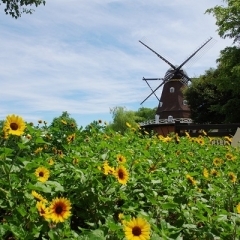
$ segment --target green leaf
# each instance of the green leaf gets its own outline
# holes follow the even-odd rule
[[[162,205],[161,203],[161,208],[164,209],[176,209],[174,208],[178,207],[178,205],[174,203],[163,203]]]
[[[47,181],[47,184],[53,187],[55,191],[58,191],[63,192],[64,190],[63,186],[57,182],[55,181]]]

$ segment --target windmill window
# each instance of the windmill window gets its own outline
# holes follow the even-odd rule
[[[188,104],[187,100],[183,100],[183,105],[188,105]]]
[[[163,103],[164,102],[160,102],[159,105],[159,107],[162,107]]]
[[[174,93],[174,89],[175,91],[174,87],[171,87],[170,89],[170,93]]]

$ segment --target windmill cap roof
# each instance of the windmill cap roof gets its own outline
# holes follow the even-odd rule
[[[171,67],[167,70],[167,71],[165,75],[166,76],[175,69]],[[179,70],[184,72],[183,73],[187,76],[188,76],[187,72],[182,68]],[[175,65],[175,68],[178,68],[179,66],[180,65]]]

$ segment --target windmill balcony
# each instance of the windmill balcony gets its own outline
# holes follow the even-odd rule
[[[160,119],[154,118],[156,119],[149,120],[144,122],[140,122],[139,124],[141,127],[151,125],[167,124],[171,123],[172,124],[176,122],[183,123],[192,123],[192,119],[188,118],[173,118],[170,123],[169,120],[170,119]]]

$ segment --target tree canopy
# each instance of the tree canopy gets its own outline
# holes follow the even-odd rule
[[[219,90],[218,89],[215,83],[217,76],[216,70],[211,68],[212,69],[207,70],[204,75],[202,75],[197,79],[193,79],[192,84],[187,88],[185,88],[184,93],[190,107],[191,113],[191,117],[195,123],[200,123],[204,124],[209,123],[222,123],[225,119],[225,115],[220,111],[222,104],[224,104],[226,97],[226,93]]]
[[[141,122],[149,120],[154,119],[156,111],[156,108],[151,109],[151,108],[140,107],[137,111],[128,110],[124,107],[117,106],[110,110],[111,115],[112,113],[113,122],[108,126],[111,128],[115,131],[120,131],[118,132],[124,133],[128,128],[126,124],[127,123],[128,123],[133,127],[137,127],[137,125],[140,121]]]
[[[27,13],[32,14],[33,10],[34,11],[31,7],[35,5],[35,7],[37,7],[42,4],[45,5],[47,1],[43,0],[1,0],[0,5],[5,5],[4,8],[5,13],[17,19],[17,18],[21,17],[22,12],[23,13]]]
[[[218,33],[221,37],[225,38],[228,37],[234,39],[234,42],[239,41],[240,41],[240,1],[232,0],[223,0],[226,4],[225,6],[221,5],[222,6],[218,5],[212,8],[206,10],[206,14],[207,13],[213,14],[216,19],[216,24],[218,27]]]
[[[240,122],[240,107],[239,109],[240,101],[240,46],[230,46],[232,47],[227,47],[220,52],[220,56],[217,60],[217,68],[206,71],[204,75],[200,76],[198,80],[195,80],[191,86],[185,91],[185,95],[191,108],[192,118],[195,123],[232,123]],[[227,4],[219,6],[218,5],[205,11],[211,14],[216,18],[216,24],[218,27],[218,33],[221,38],[232,38],[234,43],[235,43],[240,41],[240,1],[232,0],[222,0]]]

